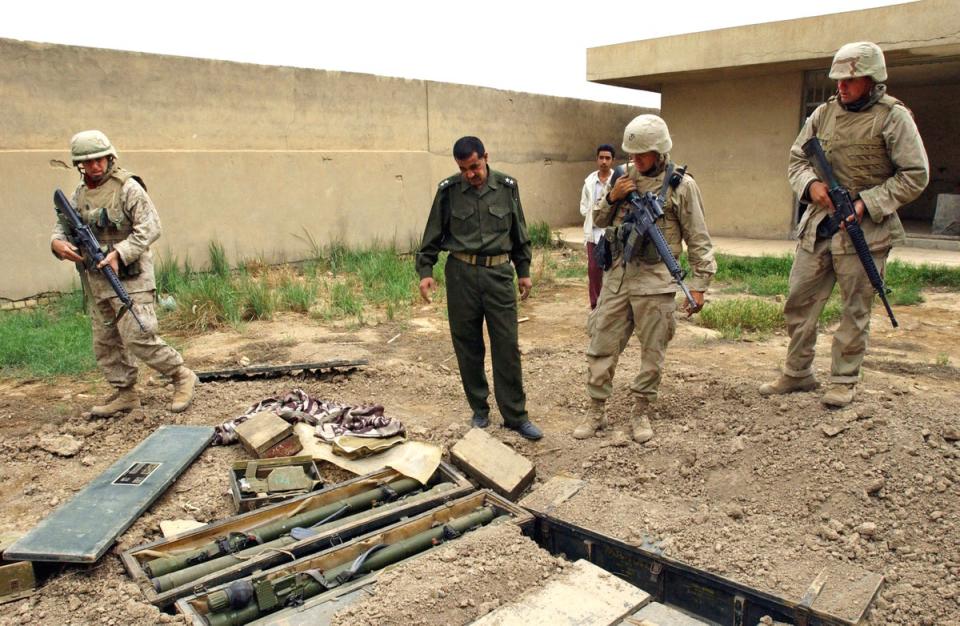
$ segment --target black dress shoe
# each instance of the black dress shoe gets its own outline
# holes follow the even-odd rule
[[[518,426],[510,427],[526,439],[535,441],[541,439],[543,435],[542,431],[530,421],[528,420]]]
[[[472,417],[472,427],[483,429],[490,425],[489,419],[488,415],[478,413],[474,413]]]

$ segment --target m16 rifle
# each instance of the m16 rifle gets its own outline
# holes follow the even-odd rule
[[[238,580],[227,587],[209,594],[206,601],[210,611],[205,617],[210,626],[237,626],[249,623],[266,614],[288,607],[301,605],[305,600],[431,548],[445,541],[454,539],[466,532],[494,521],[496,513],[492,506],[482,506],[471,513],[391,544],[378,544],[354,558],[324,571],[316,569],[303,571],[270,579],[266,578]]]
[[[60,189],[54,192],[54,205],[61,222],[68,230],[68,238],[71,243],[81,249],[86,267],[91,271],[100,271],[108,282],[123,305],[115,318],[114,323],[127,311],[133,316],[142,332],[146,332],[146,328],[134,310],[132,300],[111,266],[107,264],[100,268],[98,266],[106,256],[90,227],[82,221],[76,210]]]
[[[810,159],[819,177],[828,186],[828,194],[836,212],[830,217],[830,234],[836,233],[842,224],[850,238],[859,259],[871,284],[881,300],[893,327],[899,327],[887,297],[891,291],[886,285],[876,266],[862,229],[857,219],[853,200],[848,189],[840,185],[817,137],[816,135],[803,144],[802,149],[805,155]]]
[[[647,240],[652,242],[661,260],[683,293],[688,303],[688,310],[691,314],[697,312],[700,307],[683,281],[685,274],[672,252],[656,222],[664,213],[663,208],[669,186],[677,186],[685,174],[686,166],[675,169],[671,162],[664,173],[664,181],[657,195],[650,192],[639,193],[632,190],[625,199],[631,208],[618,230],[622,245],[624,266],[630,262],[643,242]],[[618,166],[611,177],[611,188],[625,172],[622,166]]]

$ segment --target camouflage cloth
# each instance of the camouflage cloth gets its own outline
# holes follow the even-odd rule
[[[154,307],[155,283],[150,245],[159,238],[161,231],[160,221],[154,204],[134,174],[114,166],[100,185],[90,190],[82,181],[75,192],[72,200],[82,220],[91,227],[100,244],[119,253],[121,262],[118,275],[134,302],[135,310],[147,329],[142,333],[132,316],[125,314],[115,323],[114,318],[122,305],[107,281],[99,271],[89,271],[78,264],[91,315],[94,355],[107,381],[117,388],[133,386],[137,380],[135,357],[162,374],[171,376],[183,363],[183,358],[157,335],[157,320]],[[65,226],[57,221],[50,240],[67,240]]]
[[[235,429],[253,415],[263,412],[271,412],[291,423],[303,422],[316,428],[318,437],[328,441],[340,435],[350,435],[360,437],[383,438],[406,434],[401,420],[385,415],[385,408],[381,405],[349,405],[315,398],[297,387],[281,397],[268,397],[252,405],[242,415],[217,425],[212,445],[230,445],[238,440]]]
[[[631,390],[649,400],[656,400],[667,345],[675,333],[675,296],[678,288],[650,242],[646,242],[630,263],[624,266],[616,228],[624,219],[627,204],[622,202],[614,207],[602,198],[594,212],[594,225],[606,228],[606,237],[612,243],[613,265],[605,274],[598,304],[588,319],[589,334],[587,388],[592,399],[605,400],[612,394],[612,381],[619,356],[634,331],[642,346],[640,370],[631,385]],[[664,216],[657,222],[675,256],[679,257],[683,241],[687,244],[691,275],[687,283],[692,291],[706,291],[716,270],[711,240],[706,227],[699,188],[691,176],[685,176],[676,189],[669,188],[664,207]],[[637,183],[638,191],[659,193],[669,156],[664,154],[655,176],[641,176],[630,163],[626,173]]]
[[[809,117],[791,149],[788,177],[796,195],[809,202],[808,188],[818,178],[812,165],[802,152],[802,145],[814,135],[819,137],[840,184],[848,188],[854,198],[863,200],[866,210],[861,226],[881,276],[890,248],[904,242],[906,236],[896,210],[918,197],[928,183],[929,169],[926,152],[910,111],[898,100],[886,95],[884,85],[877,85],[872,95],[872,104],[857,111],[846,110],[834,96]],[[843,309],[841,322],[833,338],[831,370],[831,381],[835,383],[855,383],[859,379],[861,366],[867,345],[873,290],[856,254],[849,236],[841,230],[828,239],[817,228],[829,214],[829,208],[811,204],[806,209],[798,226],[798,247],[790,277],[790,291],[784,311],[790,341],[783,373],[793,377],[812,375],[818,318],[835,283],[839,283]]]

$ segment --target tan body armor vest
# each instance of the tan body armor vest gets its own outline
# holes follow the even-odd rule
[[[117,166],[109,174],[103,182],[93,190],[84,185],[80,189],[77,200],[77,210],[83,222],[90,226],[102,246],[110,246],[124,240],[131,234],[133,227],[132,218],[126,211],[121,200],[121,191],[123,186],[134,174]]]
[[[883,127],[894,106],[903,106],[903,102],[885,94],[873,105],[863,111],[855,112],[845,110],[834,96],[827,102],[816,133],[839,183],[848,189],[855,200],[861,191],[880,185],[896,173],[896,168],[889,155],[883,135]],[[866,213],[860,225],[871,250],[882,250],[904,240],[905,236],[898,214],[894,213],[887,216],[879,223],[873,221]],[[852,243],[844,233],[838,233],[833,237],[832,248],[834,253],[849,254],[855,253]],[[826,208],[816,207],[819,214],[811,217],[812,224],[817,224],[827,213]]]

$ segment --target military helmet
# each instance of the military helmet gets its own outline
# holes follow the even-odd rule
[[[625,152],[632,154],[638,154],[653,151],[662,154],[669,152],[672,147],[672,143],[667,126],[664,120],[657,115],[649,114],[643,114],[633,119],[625,128],[622,147]]]
[[[829,73],[829,79],[836,80],[863,77],[871,77],[877,82],[884,82],[887,78],[887,74],[884,55],[880,47],[872,42],[856,42],[843,45],[835,54]]]
[[[98,130],[87,130],[77,133],[71,140],[71,153],[73,164],[76,165],[85,160],[94,159],[110,155],[117,158],[117,152],[106,135],[102,132]]]

